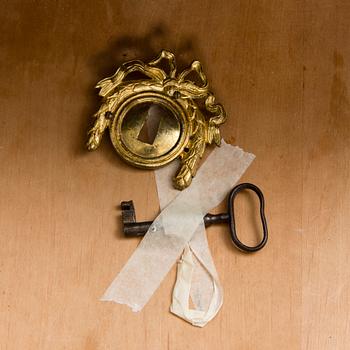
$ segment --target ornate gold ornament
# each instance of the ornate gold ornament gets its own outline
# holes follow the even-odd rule
[[[214,143],[219,146],[221,139],[219,126],[225,122],[226,118],[225,112],[221,104],[216,103],[214,95],[208,90],[208,83],[199,61],[194,61],[189,68],[177,75],[176,70],[175,56],[171,52],[163,50],[157,58],[148,63],[137,60],[127,62],[121,65],[114,75],[102,80],[97,84],[96,88],[100,89],[99,94],[103,99],[99,111],[94,115],[96,119],[93,127],[89,130],[87,146],[88,150],[95,150],[100,144],[104,131],[109,128],[111,140],[116,151],[129,164],[142,168],[158,168],[179,157],[181,162],[180,168],[173,179],[174,186],[181,190],[189,186],[196,173],[199,161],[203,155],[206,145]],[[149,138],[152,131],[152,121],[157,124],[153,131],[153,140],[144,140],[143,134],[148,130]],[[169,67],[168,73],[158,65],[163,59],[167,60]],[[195,74],[199,83],[189,78],[191,73]],[[143,77],[128,75],[136,72]]]

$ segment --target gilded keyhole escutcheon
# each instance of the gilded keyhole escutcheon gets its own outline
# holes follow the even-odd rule
[[[176,74],[176,68],[175,57],[171,52],[163,50],[156,59],[148,63],[137,60],[124,63],[113,76],[100,81],[96,87],[100,89],[99,94],[102,98],[102,104],[98,112],[94,115],[96,119],[93,127],[89,130],[87,146],[88,150],[95,150],[100,144],[104,131],[108,128],[113,146],[119,155],[127,162],[132,165],[143,168],[157,168],[165,165],[176,158],[180,158],[181,162],[180,168],[173,178],[174,186],[181,190],[189,186],[198,167],[198,163],[204,152],[206,144],[214,143],[219,146],[221,140],[219,126],[226,121],[226,117],[223,107],[215,101],[214,95],[209,91],[206,77],[203,72],[200,62],[194,61],[191,66],[179,74]],[[169,71],[167,72],[158,66],[163,59],[168,61]],[[128,74],[138,72],[144,76],[136,79],[128,79]],[[200,83],[190,80],[189,73],[197,74]]]

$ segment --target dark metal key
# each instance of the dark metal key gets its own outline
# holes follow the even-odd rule
[[[229,223],[231,240],[236,247],[245,252],[254,252],[263,248],[267,242],[268,238],[268,232],[267,223],[264,211],[265,203],[263,194],[258,187],[250,183],[243,183],[234,187],[231,191],[228,198],[228,213],[214,214],[207,213],[204,217],[204,223],[206,227],[212,224],[221,223]],[[235,224],[234,205],[234,200],[238,193],[243,190],[251,190],[257,194],[260,202],[260,215],[263,233],[261,241],[255,246],[248,246],[241,242],[237,236]],[[123,201],[121,204],[122,213],[123,231],[126,237],[136,237],[145,235],[153,221],[137,222],[136,219],[135,209],[132,201]]]

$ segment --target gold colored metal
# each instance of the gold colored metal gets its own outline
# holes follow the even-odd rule
[[[208,89],[208,83],[199,61],[194,61],[189,68],[177,75],[175,57],[171,52],[163,50],[156,59],[148,63],[137,60],[124,63],[113,76],[100,81],[96,87],[100,89],[99,95],[103,97],[102,104],[98,112],[94,115],[96,119],[93,127],[89,130],[87,146],[88,150],[95,150],[100,144],[104,132],[108,127],[113,145],[119,155],[126,161],[132,165],[143,168],[157,168],[163,166],[178,157],[182,162],[179,170],[173,179],[174,186],[181,190],[189,186],[196,173],[199,161],[203,155],[206,145],[214,143],[219,146],[221,139],[219,126],[225,122],[226,115],[222,105],[215,102],[215,97]],[[169,72],[165,72],[158,64],[164,59],[168,60]],[[196,74],[199,84],[189,78],[190,73]],[[136,72],[142,76],[133,77],[128,75]],[[204,112],[210,116],[205,116],[200,108],[201,104]],[[144,137],[145,131],[149,137]],[[152,123],[157,123],[152,128]]]

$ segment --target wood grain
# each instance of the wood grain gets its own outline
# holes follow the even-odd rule
[[[124,349],[241,349],[248,350],[283,349],[344,350],[350,348],[350,231],[350,162],[350,110],[348,86],[350,81],[350,4],[347,0],[285,1],[127,1],[2,1],[0,17],[0,165],[0,348],[6,350],[29,349]],[[212,227],[208,230],[209,242],[225,291],[224,305],[218,316],[204,329],[196,329],[168,312],[175,272],[173,268],[145,309],[136,315],[124,306],[99,302],[100,296],[138,244],[138,240],[123,239],[116,205],[122,200],[134,199],[140,219],[151,219],[159,210],[153,173],[128,167],[115,154],[107,137],[98,151],[89,154],[83,147],[90,116],[99,108],[94,83],[113,72],[119,64],[128,59],[153,57],[162,48],[173,49],[182,67],[195,58],[202,61],[213,90],[228,111],[229,119],[223,131],[226,140],[256,154],[257,158],[242,179],[260,185],[266,196],[271,240],[265,250],[255,255],[243,255],[231,246],[225,227]],[[242,235],[253,235],[250,210],[245,197],[240,198],[239,228]]]

